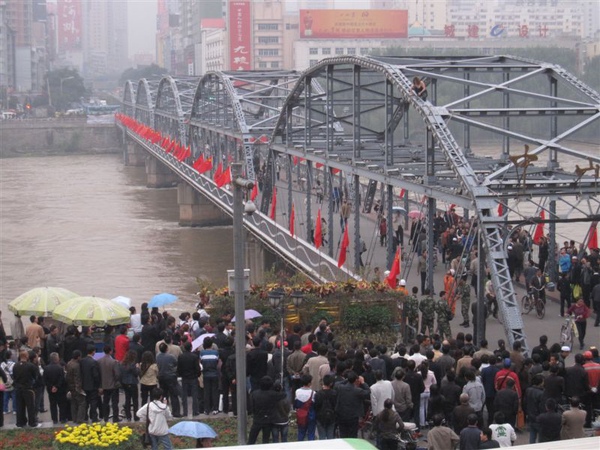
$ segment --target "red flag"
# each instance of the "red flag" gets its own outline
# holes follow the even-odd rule
[[[322,232],[321,215],[321,211],[319,208],[318,212],[315,226],[314,239],[314,243],[316,248],[319,249],[322,245]]]
[[[544,236],[544,224],[542,223],[538,223],[534,232],[533,241],[534,244],[538,244],[540,243],[540,239]],[[545,221],[545,213],[543,209],[540,214],[540,218]]]
[[[400,261],[401,249],[399,245],[388,276],[386,279],[386,281],[391,288],[397,288],[397,278],[400,273],[401,269],[401,265]]]
[[[197,159],[193,164],[192,166],[195,170],[199,171],[199,169],[204,163],[204,159],[203,154],[200,154],[200,155]]]
[[[293,202],[292,205],[290,217],[290,222],[289,227],[290,233],[292,237],[295,235],[295,210]]]
[[[223,171],[222,162],[219,162],[219,163],[215,171],[213,176],[213,180],[216,182],[221,175]]]
[[[257,197],[259,192],[258,189],[258,183],[255,183],[253,188],[251,192],[251,196],[250,197],[252,201],[256,201],[255,200]]]
[[[293,158],[293,165],[297,165],[298,163],[298,158],[299,157],[295,156]]]
[[[499,202],[497,212],[498,212],[498,216],[501,217],[503,216],[504,212],[503,204]]]
[[[229,167],[215,180],[217,187],[219,187],[220,188],[227,184],[231,183],[231,168]]]
[[[340,169],[332,168],[331,171],[332,175],[336,175],[337,174],[341,171]]]
[[[405,195],[406,191],[404,188],[402,188],[399,195],[400,199],[403,199]]]
[[[448,209],[448,211],[452,211],[452,209],[454,209],[456,205],[455,204],[451,204]]]
[[[272,220],[276,220],[276,204],[277,198],[276,187],[274,187],[273,190],[271,205],[270,217]]]
[[[595,249],[599,247],[598,242],[598,235],[597,226],[598,222],[592,222],[590,226],[590,235],[588,244],[588,248],[591,249]]]
[[[318,169],[324,166],[323,165],[322,163],[316,163],[315,166],[316,169]]]
[[[349,244],[348,225],[345,226],[345,227],[343,236],[340,249],[340,252],[338,260],[338,267],[341,268],[344,264],[346,260],[346,255]]]
[[[200,174],[202,174],[212,169],[212,159],[213,158],[209,157],[200,164],[199,164],[197,169]]]

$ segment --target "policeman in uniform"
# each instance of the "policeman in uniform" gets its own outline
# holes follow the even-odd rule
[[[412,287],[412,295],[407,297],[404,304],[405,315],[407,322],[410,326],[414,328],[415,334],[418,329],[419,321],[419,303],[417,295],[418,291],[418,287]],[[416,337],[411,335],[410,338],[413,339]]]
[[[461,312],[463,319],[463,323],[460,325],[467,328],[470,326],[469,313],[471,302],[471,286],[466,282],[464,278],[461,278],[457,289],[458,290],[457,294],[460,295],[461,301]]]
[[[426,288],[424,292],[425,292],[425,298],[420,301],[419,309],[422,313],[420,333],[423,334],[428,334],[430,335],[434,333],[434,329],[435,311],[435,301],[430,292],[429,288]],[[428,333],[425,331],[428,327]]]
[[[441,339],[449,339],[452,337],[450,325],[450,317],[452,313],[447,301],[445,291],[441,291],[439,295],[440,296],[439,301],[436,302],[436,308],[438,328],[438,332]]]

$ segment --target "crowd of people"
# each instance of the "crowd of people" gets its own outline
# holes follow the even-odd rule
[[[515,430],[528,425],[531,442],[583,437],[585,426],[591,426],[593,409],[599,407],[600,357],[595,346],[573,356],[570,348],[554,344],[549,347],[546,335],[531,352],[531,357],[524,357],[518,340],[509,350],[501,339],[493,351],[484,338],[476,345],[471,334],[441,335],[433,330],[424,310],[425,327],[410,344],[390,348],[367,340],[343,345],[337,341],[327,321],[303,328],[299,324],[283,336],[265,320],[246,324],[246,357],[249,413],[253,417],[248,442],[254,444],[262,432],[262,443],[287,441],[291,409],[296,411],[298,440],[356,438],[365,418],[373,424],[379,449],[392,449],[400,431],[410,428],[418,439],[427,430],[428,449],[474,449],[510,446],[516,438]],[[92,328],[68,326],[63,334],[55,324],[46,329],[44,318],[31,316],[26,328],[17,315],[11,327],[12,340],[0,329],[0,375],[7,389],[0,394],[4,415],[16,411],[16,427],[37,427],[47,400],[54,424],[106,421],[155,421],[150,429],[154,443],[169,448],[167,419],[224,413],[237,415],[234,331],[229,313],[213,320],[202,306],[194,314],[182,313],[178,318],[143,305],[139,315],[133,307],[129,326],[108,327],[94,337]],[[123,408],[119,404],[121,391],[125,394]],[[570,409],[562,414],[560,407],[570,404]],[[100,357],[95,354],[99,345],[102,349]]]

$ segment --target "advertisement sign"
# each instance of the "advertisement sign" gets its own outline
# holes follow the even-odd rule
[[[349,10],[300,10],[300,38],[408,38],[408,11],[404,10]]]
[[[81,29],[82,15],[81,0],[58,0],[57,7],[58,39],[58,49],[60,52],[77,50],[81,49]]]
[[[251,16],[251,1],[230,1],[229,18],[230,48],[230,66],[231,70],[251,70],[252,66],[252,39]]]

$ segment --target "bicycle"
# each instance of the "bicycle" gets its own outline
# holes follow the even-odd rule
[[[545,305],[543,301],[539,295],[535,295],[536,291],[539,292],[542,290],[530,286],[527,293],[522,299],[522,313],[527,314],[535,308],[537,317],[542,320],[545,315]]]
[[[566,345],[572,348],[576,334],[576,330],[575,319],[574,315],[570,315],[565,318],[565,321],[561,327],[560,338],[560,346]]]

